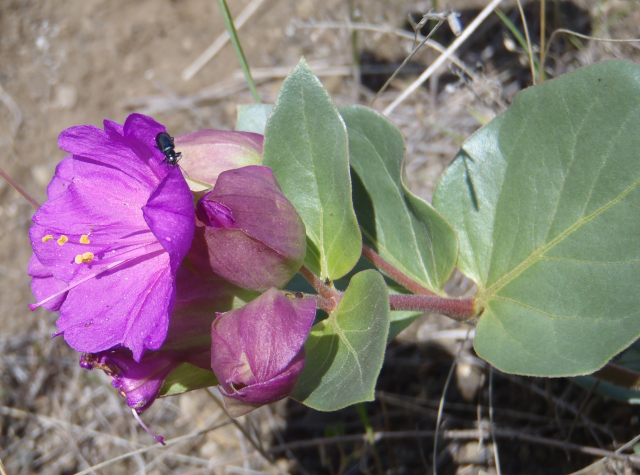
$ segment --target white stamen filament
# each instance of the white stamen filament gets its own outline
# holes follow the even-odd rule
[[[163,445],[166,445],[162,436],[158,436],[146,426],[139,416],[136,410],[132,408],[131,409],[133,414],[135,418],[138,422],[143,428],[144,430],[154,437],[155,440]]]

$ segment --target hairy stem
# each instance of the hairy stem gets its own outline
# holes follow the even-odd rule
[[[474,299],[465,299],[447,298],[431,295],[414,295],[392,294],[389,297],[391,310],[419,311],[430,312],[441,314],[458,321],[465,321],[470,319],[475,316],[476,312],[474,305]]]
[[[218,4],[224,20],[225,25],[229,34],[230,39],[234,47],[237,57],[239,61],[250,90],[256,103],[260,104],[262,102],[260,98],[255,84],[252,77],[247,61],[240,43],[234,23],[225,0],[218,0]]]
[[[322,297],[327,298],[334,298],[337,292],[327,285],[308,268],[306,266],[302,266],[299,271],[299,272],[313,287]]]
[[[363,244],[362,249],[362,255],[395,281],[413,293],[420,295],[429,295],[434,296],[435,294],[416,282],[394,267],[380,256],[371,248]]]

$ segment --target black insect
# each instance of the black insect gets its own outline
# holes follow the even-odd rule
[[[163,162],[169,165],[176,166],[181,157],[181,153],[175,151],[175,146],[173,138],[169,134],[165,132],[161,132],[157,134],[156,139],[157,148],[163,152],[165,156]]]

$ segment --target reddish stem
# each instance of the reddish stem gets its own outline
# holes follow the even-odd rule
[[[362,255],[366,258],[395,281],[413,293],[419,295],[427,295],[434,296],[435,294],[410,278],[394,267],[384,259],[371,248],[363,244],[362,247]]]
[[[447,316],[457,321],[465,321],[470,319],[475,316],[476,312],[473,299],[463,299],[447,298],[431,295],[415,295],[391,294],[389,297],[391,310],[398,310],[421,311],[437,313]]]
[[[328,313],[330,313],[336,308],[337,304],[336,300],[332,298],[327,299],[319,295],[313,294],[304,294],[304,298],[312,298],[316,300],[316,304],[319,309],[323,310]]]
[[[36,211],[39,209],[40,205],[24,190],[10,177],[0,168],[0,175],[4,177],[16,191],[18,191],[25,199]]]
[[[299,272],[313,287],[321,296],[327,299],[335,298],[337,292],[327,285],[310,270],[306,266],[302,266],[299,270]]]

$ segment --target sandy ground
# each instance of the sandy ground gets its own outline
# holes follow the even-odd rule
[[[80,124],[101,125],[103,118],[121,122],[133,111],[150,113],[176,136],[204,128],[234,128],[236,105],[253,102],[239,73],[234,51],[228,44],[188,82],[180,74],[225,30],[215,1],[207,0],[1,0],[0,13],[0,165],[40,203],[46,199],[45,188],[64,153],[57,148],[57,135],[67,127]],[[33,300],[26,270],[31,251],[27,235],[33,210],[4,180],[0,180],[0,455],[9,474],[49,473],[71,474],[126,452],[152,445],[103,376],[79,369],[76,354],[59,338],[51,340],[57,316],[41,309],[30,313],[25,305]],[[351,39],[348,29],[300,28],[300,22],[343,22],[350,16],[349,1],[266,0],[240,31],[247,58],[260,84],[263,101],[272,103],[286,74],[304,54],[338,104],[369,101],[373,93],[353,81]],[[520,86],[511,69],[492,68],[489,60],[475,84],[421,89],[391,115],[407,138],[407,167],[414,189],[428,199],[437,180],[464,138],[505,108]],[[251,473],[250,468],[271,473],[341,473],[361,456],[373,464],[370,451],[359,446],[346,446],[344,453],[297,452],[298,461],[284,455],[275,466],[259,458],[246,459],[253,449],[235,426],[229,425],[217,431],[195,437],[169,449],[136,456],[94,473]],[[386,392],[403,385],[405,396],[438,399],[457,344],[453,339],[420,349],[414,345],[434,329],[459,329],[432,315],[412,327],[392,350],[380,386]],[[247,426],[268,445],[277,443],[281,434],[287,441],[343,431],[363,432],[354,413],[341,411],[323,423],[300,406],[281,403],[257,412]],[[160,401],[144,418],[169,438],[191,433],[226,419],[206,393],[200,392]],[[513,405],[530,412],[565,421],[574,417],[534,394],[531,384],[576,407],[586,394],[568,381],[527,380],[516,383],[501,380],[505,401],[520,390],[523,397]],[[621,38],[639,35],[640,11],[638,1],[576,1],[592,16],[595,35]],[[432,3],[391,0],[354,1],[353,20],[396,28],[403,27],[407,13],[428,10]],[[590,463],[591,457],[566,458],[563,452],[525,447],[516,449],[514,457],[524,461],[518,473],[566,473]],[[637,45],[589,44],[579,50],[562,51],[554,70],[559,73],[602,59],[618,57],[639,60]],[[486,400],[487,381],[485,369],[471,363],[459,366],[454,399],[472,408]],[[398,62],[405,56],[412,42],[379,32],[359,33],[357,50],[374,52],[378,60]],[[462,443],[445,462],[445,473],[476,473],[481,468],[494,472],[491,452]],[[611,449],[613,439],[623,443],[638,429],[638,413],[624,405],[612,405],[612,415],[599,421],[619,428],[602,444]],[[424,473],[423,450],[415,444],[398,447],[388,449],[398,473]],[[400,77],[376,106],[382,110],[416,75]],[[391,377],[393,366],[419,368],[419,379],[403,383]],[[483,7],[486,0],[449,0],[452,8]],[[421,69],[436,57],[434,52],[424,49],[413,60]],[[229,1],[232,14],[237,17],[249,1]],[[380,406],[370,407],[372,420],[382,428]],[[213,467],[228,460],[238,471]],[[471,451],[467,458],[455,455],[461,446]],[[586,435],[577,442],[593,446],[597,443]],[[617,473],[633,473],[628,466],[620,465]],[[463,353],[473,359],[470,348]],[[399,371],[408,380],[412,375]]]

